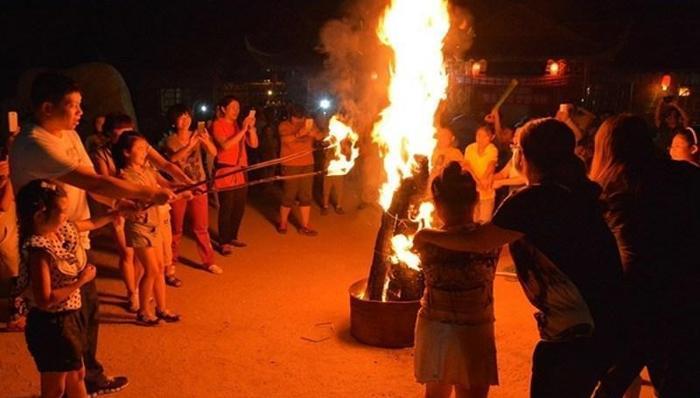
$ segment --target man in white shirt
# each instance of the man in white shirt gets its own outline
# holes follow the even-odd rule
[[[80,90],[72,80],[59,74],[46,73],[36,77],[31,90],[31,100],[34,113],[35,124],[24,129],[13,144],[10,155],[11,181],[16,192],[33,179],[51,179],[64,186],[69,200],[68,216],[70,220],[83,220],[90,217],[86,194],[89,193],[103,203],[114,204],[116,199],[130,198],[163,204],[175,196],[168,189],[156,189],[135,185],[116,178],[96,174],[90,160],[75,129],[82,115]],[[92,281],[81,288],[83,304],[81,311],[86,322],[87,336],[84,358],[86,373],[85,381],[89,393],[98,395],[118,391],[126,387],[128,380],[124,377],[109,377],[104,374],[102,366],[95,358],[97,343],[98,323],[97,319],[98,301],[95,283]],[[84,234],[82,241],[85,248],[89,248],[89,238]]]

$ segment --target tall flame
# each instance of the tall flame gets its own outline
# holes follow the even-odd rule
[[[380,204],[386,210],[390,207],[393,195],[403,179],[410,176],[414,167],[416,155],[431,157],[435,146],[435,115],[441,100],[445,98],[448,82],[442,48],[450,23],[447,0],[392,0],[390,6],[386,9],[377,31],[380,40],[392,48],[394,53],[389,90],[389,105],[382,112],[373,130],[373,139],[381,146],[387,179],[380,191]],[[420,269],[420,259],[412,250],[412,236],[397,235],[392,238],[393,254],[390,261],[401,262],[414,269]],[[432,203],[422,203],[418,212],[419,228],[431,227]]]
[[[411,175],[411,169],[415,164],[414,155],[421,155],[430,157],[435,146],[435,114],[440,102],[445,96],[448,80],[442,52],[443,41],[449,29],[449,17],[447,0],[392,0],[379,25],[377,33],[381,41],[392,48],[394,53],[389,90],[390,105],[382,111],[380,120],[374,125],[373,138],[381,146],[384,153],[384,167],[387,174],[387,182],[381,187],[380,203],[385,210],[389,208],[393,194],[403,178]]]
[[[325,139],[332,145],[334,145],[334,156],[327,168],[327,175],[330,176],[347,174],[353,166],[359,154],[359,149],[356,144],[359,137],[351,128],[339,120],[337,116],[333,116],[329,122],[329,136]]]

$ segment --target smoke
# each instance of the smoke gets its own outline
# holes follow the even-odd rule
[[[354,129],[364,136],[369,133],[380,111],[387,103],[388,75],[391,54],[390,50],[381,44],[376,34],[376,29],[380,16],[388,4],[389,0],[361,0],[353,2],[346,9],[345,18],[328,21],[321,30],[319,51],[326,56],[322,79],[338,99],[341,111],[348,119]]]
[[[392,51],[379,40],[376,31],[380,19],[391,0],[351,0],[346,5],[343,18],[328,21],[321,29],[318,51],[325,55],[324,72],[320,78],[321,84],[337,98],[340,112],[345,120],[360,136],[360,148],[362,184],[361,200],[366,203],[375,203],[378,199],[378,189],[384,179],[378,147],[372,141],[371,135],[373,127],[381,112],[388,104],[389,75],[392,58]],[[451,28],[445,40],[444,52],[449,63],[458,62],[471,45],[472,36],[471,17],[468,11],[453,0],[450,4]]]
[[[363,138],[367,138],[382,109],[389,103],[387,97],[389,77],[389,69],[392,57],[391,50],[379,41],[376,31],[380,18],[391,0],[357,0],[347,3],[343,18],[328,21],[320,30],[320,45],[318,49],[326,57],[323,74],[320,79],[339,101],[339,108],[350,124]],[[449,64],[459,63],[471,46],[473,37],[471,13],[457,0],[452,0],[450,4],[451,28],[445,40],[444,53]]]

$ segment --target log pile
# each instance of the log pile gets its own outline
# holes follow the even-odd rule
[[[388,210],[383,213],[380,227],[376,238],[372,263],[370,269],[365,297],[371,300],[382,300],[385,285],[389,277],[389,284],[386,297],[390,300],[406,301],[419,299],[423,291],[423,281],[421,272],[409,268],[404,264],[395,264],[390,260],[391,252],[391,238],[398,234],[412,235],[418,229],[418,224],[410,221],[410,217],[425,197],[429,177],[428,158],[421,157],[416,159],[417,166],[410,177],[404,179],[392,198],[392,203]]]

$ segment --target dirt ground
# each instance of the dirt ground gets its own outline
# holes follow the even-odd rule
[[[286,236],[278,235],[270,222],[275,212],[273,200],[252,199],[243,223],[241,237],[250,245],[228,257],[217,257],[218,264],[224,268],[224,274],[216,276],[189,266],[181,266],[178,272],[185,283],[180,289],[168,289],[168,306],[184,315],[181,323],[151,328],[140,327],[134,324],[132,315],[124,310],[124,289],[119,277],[116,258],[105,245],[105,239],[96,239],[93,261],[99,266],[98,286],[101,299],[101,324],[98,356],[110,375],[128,375],[131,383],[118,397],[420,397],[423,388],[414,382],[412,349],[380,349],[359,344],[350,336],[348,286],[367,275],[380,214],[376,208],[357,210],[348,206],[348,214],[321,217],[315,207],[311,222],[321,232],[317,238],[301,236],[292,228]],[[533,312],[515,280],[505,277],[496,277],[496,324],[500,385],[492,389],[491,397],[527,397],[531,351],[537,339]],[[23,334],[0,332],[0,397],[32,397],[39,393],[39,378],[25,345]],[[197,261],[194,243],[185,238],[183,254],[186,258]],[[644,396],[652,397],[649,387],[644,387]],[[500,267],[508,266],[505,257]]]

